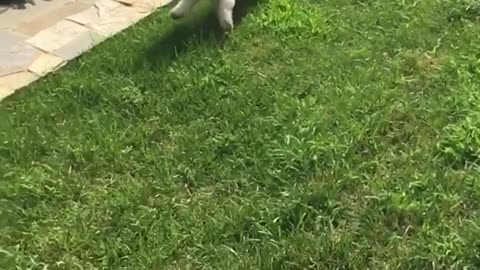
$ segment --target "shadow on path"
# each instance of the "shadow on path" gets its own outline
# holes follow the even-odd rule
[[[27,8],[27,4],[34,5],[35,5],[35,0],[0,0],[0,14],[4,12],[5,12],[5,8],[21,9],[25,9]],[[48,1],[50,0],[46,0],[44,1]]]

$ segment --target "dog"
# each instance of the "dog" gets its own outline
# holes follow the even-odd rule
[[[233,12],[236,0],[212,0],[216,1],[217,7],[217,14],[220,25],[225,32],[230,32],[234,29]],[[193,8],[198,2],[200,0],[179,0],[170,11],[170,16],[174,19],[179,19],[187,15]]]

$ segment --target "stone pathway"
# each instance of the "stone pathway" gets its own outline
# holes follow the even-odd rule
[[[12,94],[17,90],[27,85],[48,73],[56,70],[70,60],[76,57],[102,41],[144,18],[157,9],[167,4],[171,0],[52,0],[48,1],[36,0],[36,5],[27,5],[27,9],[16,9],[0,7],[0,100]]]

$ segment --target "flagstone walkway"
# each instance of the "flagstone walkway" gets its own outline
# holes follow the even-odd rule
[[[147,16],[157,9],[167,4],[171,0],[35,0],[35,5],[27,4],[27,9],[17,9],[0,7],[0,100],[12,94],[17,90],[27,85],[48,73],[56,70],[67,62],[109,37],[135,23]]]

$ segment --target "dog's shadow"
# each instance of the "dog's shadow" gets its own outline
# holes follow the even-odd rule
[[[215,47],[220,46],[224,43],[228,36],[224,34],[219,25],[215,11],[209,7],[208,10],[201,15],[199,15],[192,19],[184,19],[184,21],[178,22],[170,31],[166,33],[147,50],[146,55],[147,61],[151,63],[153,67],[164,66],[189,50],[193,44],[208,44]],[[253,8],[257,6],[260,0],[238,0],[234,10],[234,21],[236,28],[241,23],[243,19]]]
[[[18,9],[22,10],[27,8],[27,4],[33,6],[37,5],[35,0],[0,0],[0,14],[6,11],[4,8]],[[51,1],[49,0],[44,0],[47,1]]]

